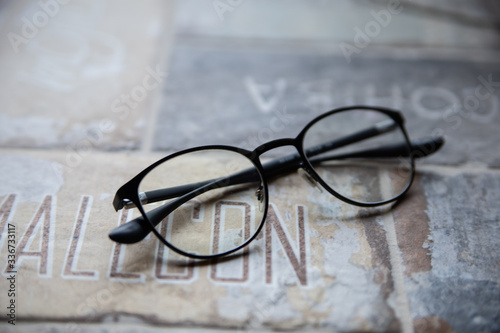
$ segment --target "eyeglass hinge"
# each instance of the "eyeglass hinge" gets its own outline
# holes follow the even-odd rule
[[[136,208],[136,206],[131,200],[127,199],[123,199],[122,201],[125,209],[129,209]],[[146,204],[148,203],[148,199],[146,193],[144,192],[140,192],[139,195],[139,199],[142,205]]]

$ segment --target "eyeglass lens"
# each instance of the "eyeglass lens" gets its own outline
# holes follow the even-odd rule
[[[360,203],[375,203],[390,200],[398,196],[405,191],[411,180],[411,171],[410,146],[402,129],[387,115],[381,112],[361,109],[344,111],[332,114],[313,124],[308,130],[304,137],[303,148],[308,159],[319,176],[331,189],[345,198]],[[317,149],[326,145],[325,149]],[[328,144],[335,145],[328,148]]]
[[[264,215],[265,197],[264,199],[263,181],[257,169],[251,161],[243,155],[233,151],[212,149],[190,152],[170,159],[159,165],[146,175],[140,184],[138,191],[146,194],[150,203],[142,205],[151,222],[156,225],[156,229],[168,243],[180,250],[191,254],[202,255],[212,255],[224,253],[237,248],[249,240],[256,233]]]

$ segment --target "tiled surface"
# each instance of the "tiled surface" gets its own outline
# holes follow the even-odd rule
[[[331,54],[311,54],[308,49],[279,49],[275,47],[249,47],[229,50],[212,47],[200,47],[195,44],[178,42],[173,51],[169,81],[165,86],[166,101],[158,118],[154,149],[168,151],[187,148],[186,142],[192,145],[213,144],[228,144],[253,149],[271,139],[296,136],[305,125],[316,116],[336,107],[357,104],[385,106],[402,110],[406,119],[410,137],[415,138],[437,135],[445,136],[448,142],[441,153],[431,158],[429,162],[444,164],[480,163],[485,165],[500,166],[498,154],[491,154],[500,139],[497,129],[500,122],[500,71],[500,65],[458,61],[376,58],[354,59],[349,65],[342,56]],[[205,115],[205,122],[195,122],[197,114]],[[181,125],[173,127],[172,123]]]
[[[499,235],[499,167],[498,140],[500,72],[498,60],[498,5],[492,1],[404,1],[399,13],[347,62],[339,45],[355,42],[355,27],[365,28],[374,18],[370,11],[388,9],[388,3],[377,1],[231,1],[184,1],[175,3],[152,0],[145,2],[99,1],[71,1],[54,9],[48,22],[16,49],[8,39],[10,31],[22,35],[23,25],[44,10],[39,3],[18,1],[0,2],[1,59],[0,116],[0,264],[3,274],[8,250],[5,223],[15,223],[20,262],[16,287],[18,326],[0,322],[0,331],[50,331],[63,332],[156,331],[166,328],[181,332],[296,330],[301,331],[493,332],[500,330],[499,256],[496,251]],[[112,195],[121,184],[168,151],[204,144],[224,143],[252,148],[268,139],[294,136],[311,117],[334,107],[354,103],[378,104],[403,109],[412,138],[440,133],[449,139],[442,152],[418,164],[418,177],[407,198],[391,210],[355,209],[311,188],[295,173],[272,183],[270,224],[251,248],[248,277],[240,276],[246,260],[235,258],[219,263],[199,263],[190,267],[171,259],[158,270],[156,240],[151,237],[136,245],[118,246],[107,239],[107,233],[125,219],[111,208]],[[0,307],[6,306],[7,279],[1,278]],[[270,245],[272,257],[264,256]],[[486,86],[479,77],[493,82]]]
[[[89,154],[77,168],[65,166],[65,153],[4,151],[2,155],[2,220],[16,224],[20,266],[17,278],[19,317],[39,321],[68,320],[69,327],[80,322],[138,322],[146,324],[183,326],[187,325],[247,329],[275,328],[300,329],[328,328],[344,331],[396,331],[438,324],[442,328],[450,326],[459,331],[476,331],[498,327],[498,277],[499,257],[494,249],[499,235],[498,222],[499,209],[494,204],[500,197],[498,189],[499,175],[496,171],[461,171],[457,169],[423,167],[408,198],[392,210],[356,209],[310,187],[298,175],[285,176],[271,185],[270,193],[273,210],[268,217],[269,229],[252,245],[248,262],[249,276],[245,278],[241,273],[246,261],[236,258],[216,265],[200,262],[190,269],[183,266],[184,261],[169,261],[161,274],[158,270],[157,241],[153,238],[132,246],[116,246],[106,239],[108,231],[123,221],[123,216],[113,211],[110,201],[114,190],[138,170],[131,170],[130,161],[142,166],[154,161],[158,156]],[[75,238],[84,245],[71,256],[77,222],[83,231]],[[28,225],[38,226],[29,245]],[[264,257],[269,240],[273,251],[271,259]],[[50,298],[53,305],[49,307],[42,301],[29,302],[33,297],[42,300]],[[299,242],[300,222],[304,225],[304,244]],[[30,187],[19,191],[20,179],[31,183]],[[43,250],[42,228],[47,237],[47,250]],[[41,253],[39,258],[27,255],[28,250]],[[278,232],[280,226],[288,236],[281,238]],[[5,240],[1,255],[6,256]],[[237,280],[223,280],[230,276]]]

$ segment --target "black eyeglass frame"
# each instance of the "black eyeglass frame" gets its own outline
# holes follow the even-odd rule
[[[147,227],[146,233],[153,232],[158,239],[170,249],[180,254],[191,258],[202,259],[209,259],[221,257],[240,250],[252,242],[261,231],[267,216],[269,201],[268,181],[266,173],[259,157],[266,152],[276,148],[287,146],[294,146],[302,159],[296,169],[302,168],[318,183],[331,194],[340,200],[353,205],[363,207],[373,207],[395,202],[405,195],[413,183],[415,172],[415,156],[410,152],[414,150],[404,125],[404,118],[400,112],[386,108],[367,106],[350,106],[332,110],[315,118],[307,124],[295,138],[288,138],[273,140],[259,146],[252,151],[228,145],[210,145],[194,147],[170,154],[149,166],[117,190],[113,203],[116,212],[124,207],[124,202],[128,200],[133,203],[140,212],[147,225],[141,227]],[[145,176],[159,165],[178,156],[202,150],[226,150],[241,154],[251,161],[259,173],[260,178],[263,184],[265,202],[262,220],[254,234],[242,244],[235,248],[225,252],[211,255],[199,255],[183,251],[168,243],[150,220],[142,205],[139,195],[139,186]],[[405,189],[398,195],[393,198],[383,201],[371,203],[358,202],[343,196],[331,188],[318,174],[304,151],[304,138],[310,128],[319,121],[334,114],[352,110],[367,110],[380,112],[392,119],[402,132],[410,153],[410,179]]]

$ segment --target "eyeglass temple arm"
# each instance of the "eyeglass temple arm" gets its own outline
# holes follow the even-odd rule
[[[174,210],[170,207],[177,207],[191,199],[190,193],[200,193],[195,189],[201,189],[210,184],[218,183],[212,179],[207,181],[151,191],[139,194],[139,198],[143,204],[177,198],[179,199],[152,210],[146,213],[150,222],[155,226]],[[307,150],[307,155],[314,155],[373,137],[380,134],[394,130],[397,126],[394,121],[390,120],[381,122],[370,128],[331,142],[316,146]],[[142,216],[140,216],[114,229],[108,236],[113,240],[120,243],[135,243],[145,238],[151,231],[149,226]],[[297,154],[293,154],[271,161],[262,166],[267,177],[271,177],[298,169],[301,163],[301,157]],[[250,182],[260,179],[254,168],[241,171],[237,174],[226,177],[228,181],[223,182],[219,180],[219,184],[226,184],[223,186],[228,186]],[[118,208],[132,208],[136,206],[130,201],[124,201]],[[208,186],[206,190],[214,188]]]
[[[420,158],[428,156],[439,150],[444,144],[444,138],[440,137],[435,138],[421,139],[411,141],[411,150],[409,153],[408,151],[406,143],[400,143],[377,148],[368,149],[350,153],[326,156],[318,158],[314,158],[310,160],[312,164],[330,160],[339,160],[349,158],[377,158],[406,157],[412,156],[415,158]]]
[[[378,123],[374,126],[345,137],[340,138],[333,141],[312,147],[306,150],[306,155],[310,157],[351,144],[391,131],[397,128],[397,124],[391,120],[387,120]],[[215,178],[210,180],[178,186],[168,188],[149,191],[140,193],[139,198],[142,204],[151,203],[176,198],[215,181]],[[268,162],[263,165],[265,175],[270,178],[291,171],[298,169],[302,163],[302,159],[299,154],[291,154]],[[259,178],[254,169],[247,169],[232,175],[227,176],[228,180],[227,186],[241,184],[254,181]],[[135,208],[135,204],[126,199],[118,208]]]
[[[150,222],[151,222],[155,228],[161,221],[181,205],[202,194],[211,190],[232,185],[228,183],[229,177],[225,177],[217,180],[211,180],[206,184],[191,191],[174,200],[169,202],[146,213]],[[129,244],[138,242],[144,239],[151,231],[151,230],[143,216],[140,216],[116,228],[110,232],[109,237],[116,242]],[[259,179],[258,174],[255,179]]]
[[[152,192],[161,192],[162,198],[157,201],[178,198],[178,199],[165,204],[146,213],[152,224],[156,226],[160,222],[174,210],[184,203],[199,195],[213,189],[233,185],[246,183],[258,180],[260,176],[253,170],[245,170],[236,175],[226,179],[212,180],[165,189],[147,192],[153,199],[156,195]],[[146,237],[151,231],[149,226],[142,216],[140,216],[114,229],[108,236],[113,240],[120,243],[135,243],[140,241]],[[348,154],[326,157],[315,158],[310,161],[314,164],[319,163],[329,160],[360,157],[394,157],[401,156],[402,151],[407,156],[406,143]],[[443,137],[434,139],[423,139],[412,143],[412,150],[417,158],[427,156],[437,151],[444,143]],[[266,171],[266,176],[271,177],[298,169],[301,165],[294,160],[289,158],[288,162],[276,163],[277,160],[270,161],[263,166]],[[227,179],[232,179],[228,184]],[[151,198],[147,202],[153,202]]]
[[[392,120],[385,120],[387,121],[382,121],[367,129],[354,133],[353,134],[311,147],[305,150],[305,154],[310,157],[355,143],[361,141],[368,139],[381,134],[386,133],[398,128],[398,125]],[[271,178],[280,175],[284,173],[296,170],[303,164],[300,154],[294,153],[275,160],[270,161],[264,164],[263,167],[266,177]]]
[[[247,169],[233,175],[215,180],[211,180],[164,189],[146,192],[148,202],[155,202],[174,198],[178,199],[150,211],[146,213],[151,223],[156,226],[158,224],[174,210],[184,203],[199,195],[213,189],[256,181],[259,177],[255,169]],[[151,230],[142,216],[114,229],[109,235],[111,239],[120,243],[133,243],[143,240]],[[347,154],[314,159],[310,162],[314,164],[327,160],[358,157],[394,157],[408,155],[407,144],[404,143]],[[301,164],[300,156],[296,154],[292,154],[283,158],[271,161],[263,165],[264,171],[267,177],[271,177],[298,169]],[[427,156],[439,150],[444,143],[442,136],[437,138],[425,139],[414,141],[411,146],[412,153],[416,158]],[[340,145],[330,143],[322,145],[320,150],[316,145],[313,155],[329,150],[341,147]],[[359,142],[361,136],[357,136]],[[334,147],[327,150],[326,147]],[[364,131],[366,135],[369,132]],[[355,135],[350,138],[354,139]]]
[[[387,158],[401,156],[407,156],[408,152],[406,142],[392,145],[360,151],[347,154],[343,154],[311,159],[312,164],[322,161],[350,158]],[[143,204],[151,203],[176,198],[215,181],[215,179],[194,183],[140,193],[140,199]],[[297,170],[301,166],[302,160],[298,154],[291,154],[281,158],[270,161],[263,165],[264,172],[267,178],[271,178],[285,173]],[[411,143],[411,151],[415,158],[421,158],[432,154],[439,150],[444,143],[443,137],[433,138],[416,140]],[[258,179],[258,175],[254,169],[247,169],[227,177],[228,181],[227,186],[241,184],[251,182]],[[330,145],[322,145],[323,148],[330,147],[334,148],[320,150],[314,147],[315,153],[307,156],[313,156],[327,150],[331,150],[342,146],[337,143],[336,146]],[[136,206],[131,202],[126,202],[125,208],[133,208]],[[343,141],[346,142],[355,143],[352,141]]]

